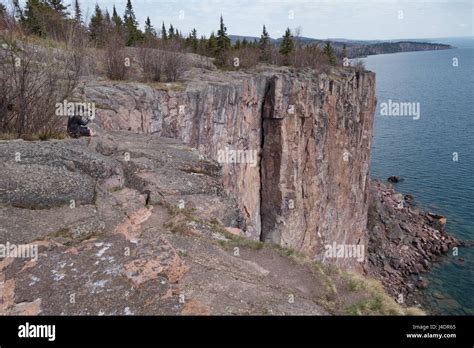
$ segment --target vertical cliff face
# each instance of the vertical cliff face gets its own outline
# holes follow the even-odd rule
[[[309,75],[298,78],[286,75],[271,78],[263,109],[263,146],[261,168],[262,195],[261,201],[262,239],[300,250],[319,259],[324,258],[325,245],[363,245],[365,251],[367,218],[367,188],[375,97],[374,92],[374,76],[369,73],[331,77]],[[354,266],[354,258],[334,258],[335,263]]]
[[[131,84],[118,88],[109,85],[87,84],[83,89],[84,97],[100,104],[97,114],[99,122],[106,127],[145,132],[156,132],[164,136],[177,138],[198,149],[209,158],[223,162],[224,184],[228,193],[236,197],[244,219],[240,226],[250,239],[270,241],[305,252],[311,257],[320,260],[324,258],[324,246],[329,244],[366,245],[367,207],[367,185],[373,117],[375,106],[375,78],[371,72],[360,73],[335,70],[328,74],[320,74],[310,71],[296,73],[284,68],[274,68],[257,73],[232,72],[203,74],[189,81],[184,89],[157,90],[145,85]],[[336,258],[330,261],[353,268],[360,264],[353,258]],[[119,113],[130,116],[118,118]]]

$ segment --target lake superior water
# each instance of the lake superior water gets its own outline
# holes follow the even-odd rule
[[[398,191],[414,195],[416,203],[419,207],[448,217],[447,230],[460,239],[474,240],[474,39],[444,41],[458,48],[447,50],[402,53],[372,56],[363,59],[367,69],[376,72],[378,105],[376,113],[371,168],[371,176],[385,181],[390,175],[398,175],[406,179],[395,186]],[[474,249],[459,248],[459,256],[450,255],[444,263],[435,267],[432,272],[422,275],[429,280],[430,285],[426,292],[429,310],[434,314],[448,314],[459,315],[474,314]],[[420,118],[396,116],[381,116],[381,104],[389,101],[420,103]],[[453,66],[453,58],[457,58],[458,67]]]

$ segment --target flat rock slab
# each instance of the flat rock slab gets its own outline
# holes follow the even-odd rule
[[[48,236],[58,235],[62,232],[70,232],[76,235],[96,232],[104,222],[98,218],[95,206],[91,205],[84,205],[72,209],[68,206],[54,209],[33,210],[17,208],[5,205],[0,207],[0,243],[5,243],[8,241],[15,244],[26,243],[30,243],[36,240],[41,240]]]
[[[167,276],[172,273],[173,262],[179,263],[179,257],[165,241],[151,249],[125,240],[121,235],[107,237],[105,240],[90,240],[76,247],[68,247],[57,245],[43,247],[37,262],[28,266],[13,263],[5,274],[7,278],[13,279],[15,288],[15,303],[25,303],[42,302],[37,314],[48,315],[91,315],[178,314],[183,306],[176,299],[169,295],[173,290]],[[124,252],[130,249],[130,253]]]
[[[42,209],[61,206],[68,205],[72,202],[76,204],[91,204],[94,198],[95,182],[91,177],[77,173],[68,171],[67,169],[56,167],[33,164],[20,164],[14,165],[6,163],[0,171],[0,203],[6,203],[21,208]]]

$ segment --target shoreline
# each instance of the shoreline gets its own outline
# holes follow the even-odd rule
[[[366,55],[356,56],[348,59],[351,60],[365,59],[369,57],[386,55],[390,55],[407,53],[424,52],[443,51],[448,50],[457,49],[460,47],[452,45],[448,45],[451,47],[442,48],[438,49],[416,50],[411,50],[394,52],[380,53]]]
[[[470,246],[470,242],[460,241],[450,234],[446,232],[445,227],[447,221],[445,217],[434,213],[425,211],[414,204],[412,195],[403,195],[395,190],[394,185],[371,179],[370,182],[368,227],[369,231],[368,260],[366,274],[381,281],[387,293],[398,302],[407,306],[416,306],[422,308],[427,314],[431,314],[424,300],[424,290],[429,287],[429,283],[424,274],[429,273],[434,266],[443,262],[445,257],[449,254],[456,256],[457,248]]]

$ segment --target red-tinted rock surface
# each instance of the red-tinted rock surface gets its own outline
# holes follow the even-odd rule
[[[327,74],[313,71],[294,72],[286,68],[268,68],[260,72],[209,72],[190,78],[184,85],[170,84],[160,89],[138,84],[123,84],[118,88],[109,82],[87,83],[83,88],[83,96],[99,105],[97,120],[106,128],[129,130],[146,133],[156,132],[161,135],[177,138],[196,148],[209,159],[219,160],[219,151],[232,150],[245,150],[257,154],[255,163],[223,163],[223,180],[226,191],[235,197],[244,218],[240,226],[248,238],[273,242],[302,251],[316,259],[324,259],[324,246],[328,244],[367,245],[367,185],[373,117],[375,106],[375,75],[369,72],[355,72],[336,69]],[[334,262],[353,268],[361,269],[361,263],[343,257]]]

